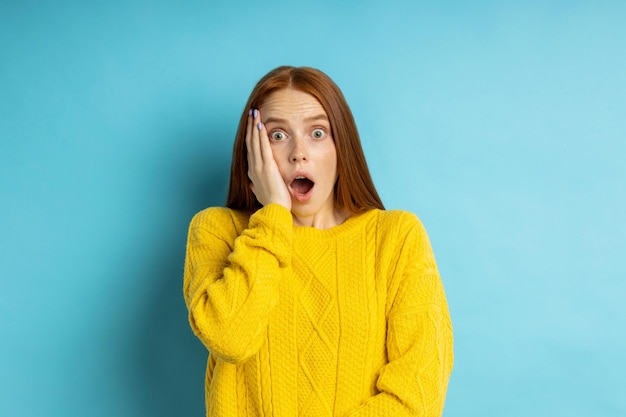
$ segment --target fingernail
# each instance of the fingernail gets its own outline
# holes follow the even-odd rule
[[[254,117],[255,119],[258,115],[258,110],[256,109],[254,109]]]
[[[251,116],[253,111],[251,108],[248,113],[249,116]]]
[[[259,121],[258,125],[257,125],[259,130],[262,130],[262,123],[260,122]]]

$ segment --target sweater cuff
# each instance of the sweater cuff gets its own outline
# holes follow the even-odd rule
[[[258,210],[251,216],[251,222],[254,217],[262,216],[264,218],[275,222],[289,225],[289,227],[293,226],[293,218],[290,211],[282,205],[276,203],[272,203],[263,207]]]
[[[251,234],[259,239],[260,246],[264,247],[274,254],[277,258],[282,268],[291,263],[291,254],[293,247],[293,218],[290,211],[282,205],[276,204],[269,204],[256,211],[250,218],[248,226],[249,231],[257,231],[258,233],[252,232]]]

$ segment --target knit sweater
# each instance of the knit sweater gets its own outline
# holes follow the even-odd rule
[[[184,293],[192,329],[209,351],[206,379],[206,398],[207,416],[231,417],[362,416],[438,416],[442,414],[447,386],[453,363],[452,329],[445,295],[427,235],[420,221],[412,214],[401,211],[372,210],[351,217],[342,224],[326,230],[293,225],[292,214],[279,204],[269,204],[251,215],[224,208],[211,208],[201,211],[193,218],[189,230],[184,276]]]

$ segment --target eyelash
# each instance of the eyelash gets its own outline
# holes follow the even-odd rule
[[[274,130],[269,133],[269,138],[272,140],[280,142],[281,141],[285,140],[287,137],[286,133],[280,130]],[[328,134],[327,129],[319,127],[318,128],[314,128],[311,132],[311,136],[315,139],[323,139]],[[317,131],[321,131],[322,132],[322,136],[320,137],[316,137],[312,134]],[[277,139],[273,136],[276,134],[280,134],[284,136],[282,139]]]
[[[286,138],[286,134],[284,132],[278,131],[273,131],[272,133],[271,131],[269,135],[270,139],[277,141],[281,141],[285,139]],[[274,138],[275,133],[276,134],[280,134],[284,136],[282,139],[278,139]]]
[[[316,139],[321,139],[325,137],[327,132],[326,131],[325,129],[319,128],[315,128],[312,132],[312,136]],[[318,131],[322,132],[322,136],[320,137],[319,138],[314,136],[313,133],[315,132]]]

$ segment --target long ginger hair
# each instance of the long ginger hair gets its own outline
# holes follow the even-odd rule
[[[385,209],[375,188],[368,169],[358,132],[352,113],[340,89],[326,74],[314,68],[304,67],[281,66],[269,72],[255,86],[246,104],[239,123],[234,144],[229,186],[226,207],[251,213],[261,207],[250,187],[251,182],[247,174],[248,170],[247,151],[245,141],[248,111],[260,108],[268,97],[275,91],[289,88],[310,94],[318,100],[328,116],[336,149],[338,178],[334,188],[335,192],[335,205],[352,213],[360,213],[374,208]]]

